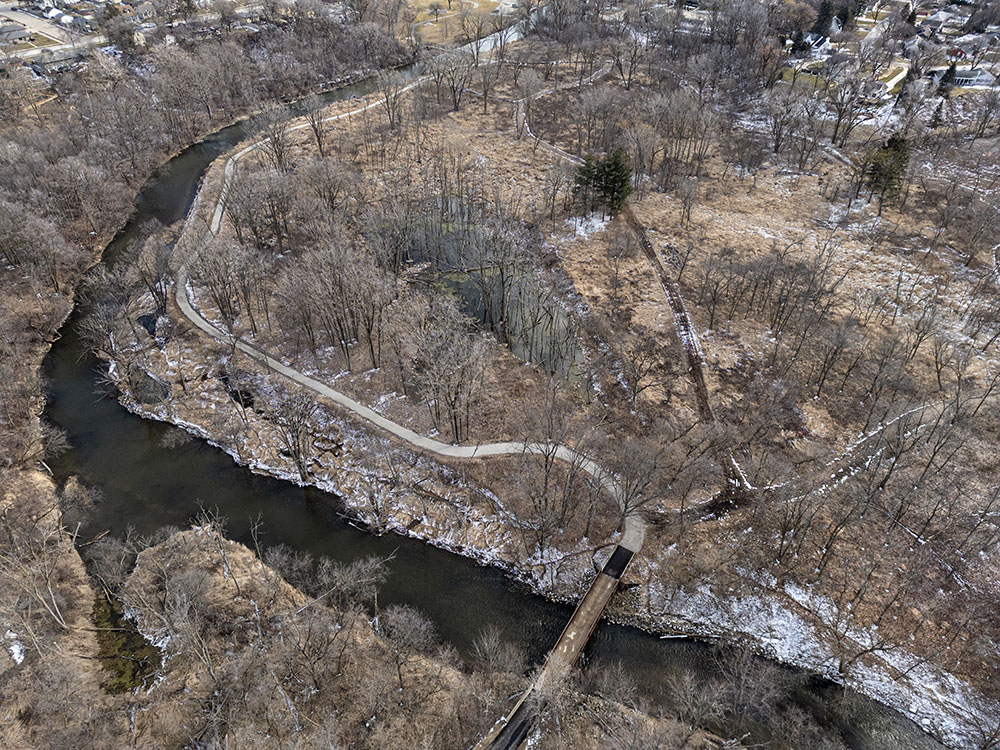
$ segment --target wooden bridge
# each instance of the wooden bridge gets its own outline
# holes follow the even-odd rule
[[[548,686],[557,684],[573,667],[616,589],[623,573],[641,545],[641,535],[637,541],[627,530],[625,535],[593,582],[571,617],[549,654],[536,680],[521,697],[508,714],[496,723],[490,733],[476,745],[476,750],[515,750],[523,743],[531,729],[540,709],[544,704]],[[630,541],[636,549],[625,547]]]

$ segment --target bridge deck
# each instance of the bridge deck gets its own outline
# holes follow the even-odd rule
[[[578,605],[550,653],[536,681],[526,692],[512,710],[477,747],[492,750],[514,750],[519,747],[526,737],[534,721],[539,701],[543,699],[545,686],[561,678],[573,667],[616,589],[621,576],[635,553],[619,544]]]

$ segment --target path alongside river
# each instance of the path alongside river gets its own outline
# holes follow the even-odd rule
[[[167,449],[160,441],[172,428],[131,415],[112,398],[97,396],[102,366],[84,351],[78,335],[79,309],[70,319],[45,363],[52,390],[46,416],[67,431],[72,449],[53,465],[58,480],[74,475],[103,492],[104,499],[87,518],[82,537],[108,529],[119,535],[130,525],[145,534],[165,524],[186,525],[203,502],[229,518],[229,534],[240,541],[249,541],[251,518],[262,517],[265,544],[281,543],[345,561],[365,555],[396,553],[389,581],[380,595],[380,603],[403,602],[419,607],[434,621],[443,637],[465,654],[484,621],[496,625],[506,639],[524,646],[531,660],[539,660],[569,616],[569,608],[546,601],[510,581],[501,573],[410,539],[365,534],[342,521],[335,496],[255,475],[235,465],[226,454],[198,440]],[[621,660],[630,675],[656,703],[670,706],[664,687],[667,676],[687,669],[700,681],[718,676],[707,646],[684,639],[661,640],[630,628],[600,624],[585,654],[592,660]],[[106,262],[121,261],[129,239],[152,217],[170,225],[185,216],[204,170],[220,154],[230,150],[245,134],[235,125],[184,151],[159,171],[139,197],[136,214],[107,251]],[[929,748],[938,746],[909,721],[874,702],[860,697],[848,707],[835,706],[838,689],[820,681],[788,697],[850,736],[853,748]],[[337,93],[341,98],[364,91],[358,87]]]

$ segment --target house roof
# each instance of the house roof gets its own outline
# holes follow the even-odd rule
[[[960,85],[976,84],[980,84],[984,85],[992,83],[993,77],[985,70],[981,68],[972,70],[956,71],[955,82]]]
[[[7,42],[16,41],[30,37],[30,32],[24,27],[18,24],[5,24],[0,26],[0,41]]]

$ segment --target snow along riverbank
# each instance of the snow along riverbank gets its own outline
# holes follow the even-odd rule
[[[688,591],[673,584],[661,556],[647,549],[645,566],[632,572],[634,586],[618,595],[607,615],[610,619],[651,631],[746,643],[770,658],[835,680],[902,713],[953,748],[976,748],[981,728],[998,721],[1000,706],[991,704],[953,675],[937,670],[902,648],[876,654],[852,666],[845,681],[839,674],[831,642],[820,622],[830,619],[832,605],[791,584],[780,588],[772,581],[748,574],[752,592],[730,597],[713,590],[710,579]],[[345,513],[371,530],[405,535],[500,569],[546,598],[573,602],[608,552],[585,538],[569,549],[526,557],[513,514],[504,507],[503,499],[467,481],[458,471],[398,446],[392,440],[371,434],[349,419],[324,409],[320,423],[323,436],[335,435],[342,447],[336,463],[320,458],[306,483],[341,497]],[[122,384],[121,403],[140,416],[171,423],[208,441],[254,472],[303,484],[292,464],[280,462],[251,436],[237,449],[217,432],[218,413],[232,403],[220,385],[214,394],[192,388],[190,379],[183,399],[143,405]],[[176,351],[158,367],[149,366],[147,373],[162,381],[182,368],[203,374],[207,365],[185,360],[193,353]],[[393,487],[370,466],[351,458],[361,454],[391,457],[392,471],[410,476]],[[398,488],[416,482],[426,491],[418,495]],[[848,633],[853,640],[862,644],[875,633]]]

